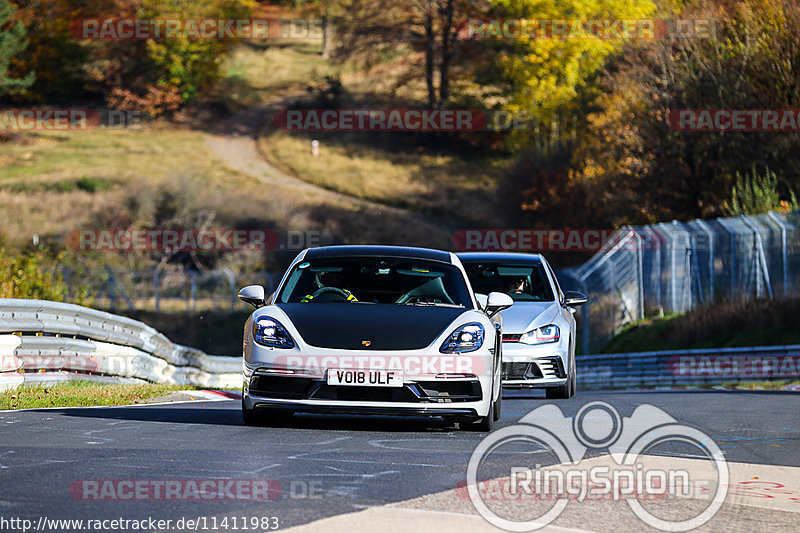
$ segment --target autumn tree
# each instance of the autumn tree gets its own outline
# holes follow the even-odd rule
[[[527,160],[528,177],[517,179],[518,215],[545,221],[549,210],[564,209],[580,214],[592,213],[596,224],[618,225],[726,215],[738,172],[741,176],[755,168],[770,168],[776,175],[775,194],[789,200],[793,191],[800,190],[800,139],[797,132],[681,131],[668,121],[669,113],[685,109],[796,109],[800,96],[797,74],[800,70],[800,49],[796,36],[800,31],[800,8],[793,0],[720,0],[683,10],[680,18],[709,21],[708,32],[697,34],[673,31],[652,42],[629,42],[608,55],[591,88],[593,92],[583,112],[583,123],[558,159],[564,167],[548,170],[552,155],[533,149]],[[525,197],[545,198],[534,211]],[[548,199],[549,191],[563,191],[558,199]],[[564,198],[572,198],[574,203],[564,205]]]
[[[348,15],[337,20],[336,25],[339,36],[338,56],[369,65],[404,54],[411,60],[405,74],[399,77],[398,85],[410,83],[418,79],[423,79],[429,108],[442,108],[452,98],[454,67],[474,62],[475,57],[467,54],[465,48],[471,44],[458,37],[463,23],[470,18],[485,16],[489,5],[479,0],[342,0],[342,11]]]
[[[793,1],[723,0],[690,12],[692,18],[711,20],[716,31],[699,39],[676,34],[647,47],[627,50],[603,79],[605,91],[597,101],[599,111],[590,114],[581,149],[575,160],[577,170],[602,196],[606,211],[613,220],[643,222],[679,218],[723,216],[738,172],[745,174],[755,165],[775,171],[782,198],[797,188],[800,173],[799,140],[797,132],[700,132],[678,131],[668,125],[667,118],[670,110],[691,109],[795,109],[800,99],[800,87],[796,82],[800,66],[800,51],[796,36],[800,30],[800,7]]]
[[[29,72],[22,78],[9,76],[9,68],[11,64],[12,58],[24,50],[28,44],[25,39],[26,31],[22,23],[13,19],[17,9],[7,0],[0,0],[0,95],[14,93],[27,89],[33,83],[35,76],[34,72]]]
[[[524,20],[533,23],[532,37],[509,38],[504,34],[499,42],[499,81],[505,89],[505,110],[528,116],[532,126],[529,130],[517,132],[510,140],[514,148],[525,149],[531,142],[549,145],[572,136],[579,127],[587,97],[592,95],[593,81],[609,56],[621,49],[625,41],[612,31],[601,26],[595,36],[587,21],[615,21],[645,19],[654,15],[656,7],[652,1],[621,0],[562,1],[558,0],[491,0],[493,13],[501,20]],[[567,23],[567,28],[557,32],[554,23]]]

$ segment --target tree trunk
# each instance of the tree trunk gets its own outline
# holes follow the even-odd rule
[[[322,49],[321,53],[323,59],[329,59],[331,54],[331,50],[333,41],[333,24],[327,16],[322,16]]]
[[[440,108],[446,103],[449,98],[449,72],[452,56],[452,46],[455,35],[453,34],[454,0],[446,0],[446,6],[443,11],[442,32],[442,56],[440,66],[440,83],[438,108]]]
[[[434,108],[436,103],[436,91],[434,83],[435,55],[435,43],[436,37],[434,31],[434,8],[431,0],[428,0],[428,9],[425,15],[424,27],[425,31],[425,73],[428,98],[428,108]]]

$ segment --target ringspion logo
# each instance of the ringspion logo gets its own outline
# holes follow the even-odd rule
[[[566,417],[556,405],[545,405],[530,412],[516,424],[499,429],[485,437],[474,450],[467,467],[466,492],[477,512],[492,525],[508,531],[525,532],[541,529],[556,520],[571,501],[614,500],[625,501],[633,514],[648,525],[662,531],[677,532],[688,531],[706,524],[721,508],[727,495],[730,478],[727,462],[718,445],[706,434],[694,428],[680,424],[663,410],[651,405],[639,405],[630,416],[623,419],[615,408],[608,403],[597,401],[583,405],[574,418]],[[480,467],[505,452],[502,446],[527,444],[554,454],[560,464],[550,466],[538,464],[517,464],[509,467],[510,475],[486,481],[478,481]],[[699,450],[704,459],[690,470],[675,467],[686,463],[661,463],[647,461],[653,447],[670,443]],[[656,516],[641,503],[666,497],[689,497],[703,502],[686,518]],[[527,521],[504,516],[504,507],[488,505],[493,501],[555,501],[552,506]],[[586,457],[588,450],[606,449],[610,457],[603,463]],[[516,452],[516,456],[530,460],[540,455]]]

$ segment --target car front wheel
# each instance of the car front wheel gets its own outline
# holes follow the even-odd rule
[[[487,416],[483,417],[477,418],[472,422],[468,424],[466,428],[473,431],[488,432],[492,431],[494,424],[496,408],[496,402],[492,401],[488,411]]]
[[[249,426],[258,425],[262,422],[262,418],[259,413],[256,412],[255,409],[250,409],[246,408],[243,397],[242,402],[242,417],[244,424]]]

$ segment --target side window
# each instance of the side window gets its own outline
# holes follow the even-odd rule
[[[560,303],[564,303],[564,295],[556,276],[549,264],[549,263],[543,261],[546,266],[548,272],[552,279],[555,286],[558,297]]]

